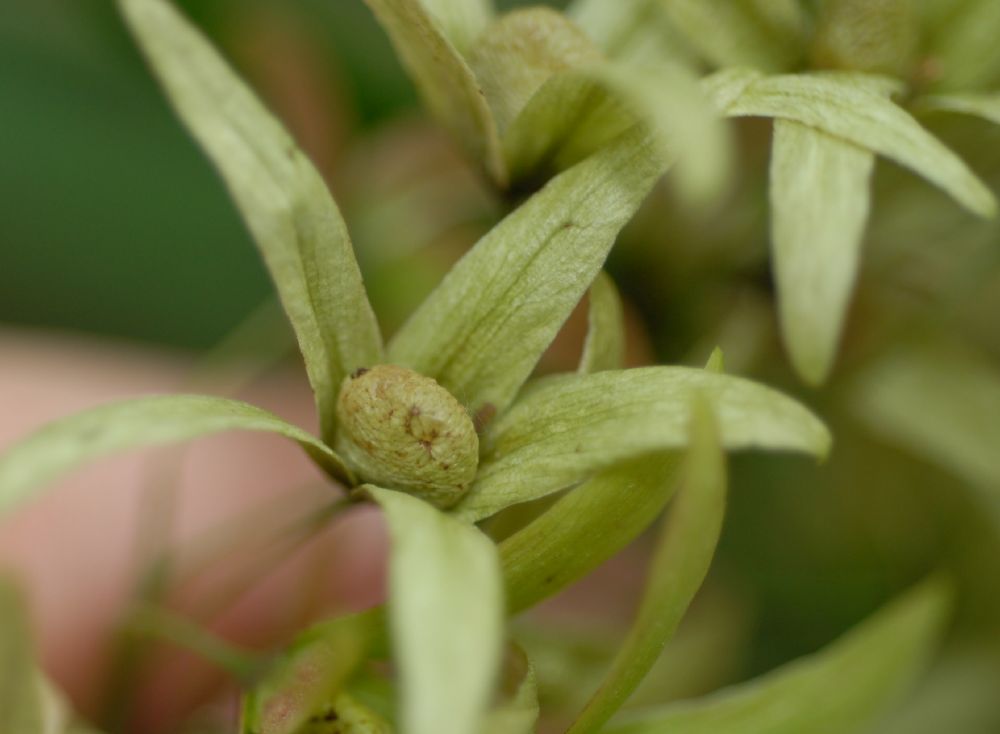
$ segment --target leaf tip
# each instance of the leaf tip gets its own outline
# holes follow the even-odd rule
[[[899,625],[907,625],[916,632],[920,632],[925,640],[929,655],[936,641],[941,638],[949,621],[954,607],[956,591],[954,582],[946,572],[937,572],[916,584],[890,605],[888,613],[893,615]]]
[[[832,350],[826,350],[822,351],[809,349],[786,337],[787,348],[789,353],[789,358],[796,373],[802,381],[812,388],[821,387],[828,379],[832,371],[834,360],[834,354]]]
[[[952,190],[952,194],[958,202],[971,212],[984,219],[995,219],[998,212],[998,205],[996,197],[984,182],[966,166],[966,171],[968,179],[964,188]]]
[[[713,350],[708,359],[705,366],[705,370],[718,374],[722,374],[725,372],[724,355],[723,350],[717,345]]]
[[[987,190],[987,195],[984,199],[982,209],[977,212],[983,217],[987,219],[996,219],[998,214],[998,203],[995,195],[991,192]]]
[[[812,434],[807,441],[808,449],[816,459],[819,464],[823,464],[828,460],[833,449],[834,441],[833,436],[829,428],[824,421],[814,414],[810,413],[813,419]]]

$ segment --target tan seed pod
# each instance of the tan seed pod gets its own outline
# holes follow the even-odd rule
[[[471,417],[454,396],[434,380],[406,368],[390,365],[380,365],[367,369],[358,370],[344,380],[337,403],[338,431],[334,447],[363,481],[417,495],[442,508],[453,506],[466,492],[474,479],[478,465],[479,441]]]
[[[514,120],[540,86],[555,73],[603,60],[603,54],[590,38],[564,14],[547,7],[533,7],[513,11],[499,18],[482,34],[470,53],[469,62],[493,112],[501,133]]]

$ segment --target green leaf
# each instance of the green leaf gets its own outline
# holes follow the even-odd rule
[[[469,56],[469,63],[493,112],[501,136],[536,92],[553,74],[586,64],[599,62],[603,57],[601,51],[585,33],[562,13],[551,8],[539,6],[514,10],[504,15],[491,25],[479,40]]]
[[[664,168],[646,137],[637,130],[554,179],[483,238],[459,262],[398,333],[389,346],[389,360],[435,378],[475,414],[491,408],[501,410],[507,406],[598,273],[618,233],[635,212]]]
[[[829,79],[846,83],[889,98],[896,97],[905,97],[908,92],[908,86],[905,82],[894,76],[878,73],[840,70],[836,71],[811,71],[810,76]]]
[[[752,0],[659,0],[671,21],[682,33],[685,39],[707,60],[715,66],[746,66],[769,72],[781,71],[793,65],[802,53],[802,34],[805,24],[802,10],[791,0],[765,0],[759,3]]]
[[[334,477],[350,480],[350,474],[333,451],[307,432],[257,407],[238,401],[207,396],[178,395],[139,398],[113,403],[82,412],[49,425],[8,448],[0,458],[0,514],[31,497],[35,490],[81,464],[117,452],[137,447],[171,443],[229,430],[260,431],[274,433],[296,441],[322,469]]]
[[[726,485],[725,459],[710,408],[697,398],[692,412],[691,443],[679,496],[662,532],[652,559],[647,586],[635,620],[624,642],[618,651],[604,682],[569,730],[569,734],[587,734],[598,731],[629,698],[659,658],[665,644],[671,639],[708,571],[720,535],[725,511]]]
[[[166,607],[146,602],[136,604],[130,610],[122,628],[127,634],[152,638],[186,649],[241,682],[248,682],[258,673],[261,666],[261,657],[256,653],[233,644],[194,621],[174,612]]]
[[[695,612],[686,618],[638,689],[629,699],[627,708],[658,706],[666,702],[701,695],[731,681],[733,675],[744,663],[751,617],[738,597],[720,586],[709,585],[699,594]],[[518,635],[531,654],[537,670],[546,711],[559,711],[559,718],[568,722],[571,711],[582,709],[601,682],[622,640],[617,615],[615,624],[609,625],[605,617],[586,617],[581,624],[568,624],[564,614],[532,615],[523,622],[517,622]],[[631,560],[622,566],[633,569]]]
[[[742,67],[725,68],[702,78],[701,86],[719,110],[724,111],[742,96],[751,84],[762,78],[763,74],[756,70]]]
[[[473,42],[484,30],[495,14],[492,0],[420,0],[427,12],[437,23],[446,37],[460,53],[467,53]]]
[[[950,596],[944,584],[929,581],[898,599],[828,647],[755,680],[700,699],[669,705],[657,710],[632,714],[620,724],[606,729],[607,734],[818,734],[851,734],[875,716],[922,670],[936,643],[947,614]]]
[[[504,667],[502,686],[503,701],[488,713],[486,721],[481,730],[481,734],[534,734],[536,722],[539,715],[539,704],[535,670],[526,654],[519,646],[512,644],[508,646]]]
[[[566,166],[600,148],[623,129],[637,122],[647,125],[661,149],[661,158],[678,161],[675,174],[679,192],[694,204],[704,204],[720,195],[729,177],[732,151],[729,131],[699,85],[694,74],[678,64],[637,67],[609,61],[572,69],[553,76],[538,90],[506,132],[503,140],[505,156],[514,178],[527,175],[546,163],[554,161],[557,166]]]
[[[409,734],[466,734],[477,731],[493,697],[498,675],[503,636],[503,594],[496,546],[476,528],[445,515],[428,504],[409,495],[366,485],[367,492],[383,507],[388,525],[391,545],[389,567],[389,616],[400,679],[402,729]]]
[[[22,601],[12,585],[0,577],[0,732],[15,734],[63,734],[71,725],[71,713],[65,701],[44,677],[35,662],[31,641],[32,635]]]
[[[865,734],[939,734],[943,732],[960,732],[964,734],[995,734],[1000,728],[1000,709],[997,705],[996,693],[1000,688],[1000,662],[987,645],[979,649],[969,649],[946,656],[944,660],[938,661],[901,704],[876,722],[876,726],[865,730]]]
[[[360,614],[322,622],[301,633],[287,651],[280,656],[262,678],[245,697],[243,702],[240,729],[241,734],[301,734],[302,727],[315,717],[323,715],[335,703],[342,688],[364,659],[375,631],[376,615]]]
[[[1000,372],[986,357],[967,349],[944,342],[900,347],[876,362],[859,377],[854,390],[852,404],[855,413],[877,432],[894,443],[934,462],[988,492],[994,498],[1000,497]]]
[[[830,446],[830,436],[824,425],[801,404],[771,389],[748,380],[697,369],[677,367],[651,367],[621,371],[608,371],[587,375],[566,375],[546,378],[526,392],[511,409],[496,420],[482,440],[483,457],[479,472],[469,493],[453,510],[466,519],[482,519],[510,505],[531,500],[567,487],[615,463],[653,451],[680,448],[687,444],[690,403],[695,394],[704,393],[717,413],[722,443],[727,449],[756,448],[799,451],[824,457]]]
[[[677,454],[655,454],[619,464],[603,472],[569,492],[538,518],[502,542],[499,547],[505,582],[508,611],[512,614],[527,609],[585,575],[622,549],[651,524],[673,494],[679,461]]]
[[[679,64],[690,69],[699,68],[701,64],[695,51],[670,22],[662,4],[653,0],[617,0],[611,3],[604,0],[575,0],[567,6],[566,13],[592,38],[608,57],[638,67],[666,64]]]
[[[165,0],[118,0],[124,16],[177,113],[219,171],[264,258],[295,331],[314,392],[325,440],[332,439],[334,407],[342,379],[356,369],[382,361],[381,336],[365,292],[344,222],[319,173],[276,120],[196,29]]]
[[[607,273],[601,271],[590,288],[588,310],[588,328],[578,370],[581,374],[622,368],[625,356],[625,332],[624,311],[620,296],[613,280]]]
[[[730,683],[746,663],[746,654],[752,635],[758,631],[753,613],[748,611],[742,597],[723,581],[721,585],[705,584],[698,593],[695,612],[684,618],[677,632],[626,705],[630,708],[662,705],[666,702],[699,696]]]
[[[351,681],[347,689],[350,695],[389,724],[390,728],[388,734],[392,734],[397,721],[397,691],[394,682],[390,679],[391,671],[380,669],[377,663],[360,670]],[[383,644],[383,650],[374,649],[370,657],[375,658],[388,656],[388,638]]]
[[[705,365],[705,370],[711,372],[718,374],[724,374],[725,370],[725,358],[723,350],[718,346],[716,346],[711,353]]]
[[[399,57],[413,79],[431,113],[443,123],[499,184],[504,185],[508,179],[501,152],[495,120],[470,67],[443,29],[420,0],[365,0],[388,35]],[[449,0],[438,0],[431,7],[442,9]]]
[[[533,95],[505,131],[503,142],[504,157],[513,181],[529,180],[533,177],[569,168],[616,140],[636,123],[636,115],[624,107],[620,99],[577,67],[551,76]],[[664,170],[673,161],[664,162]]]
[[[30,734],[41,734],[47,730],[40,692],[37,683],[37,675],[31,645],[31,635],[21,602],[14,590],[6,581],[0,579],[0,731]]]
[[[771,204],[772,247],[782,333],[796,370],[807,381],[816,385],[826,380],[832,366],[858,268],[860,248],[869,211],[871,175],[875,156],[869,151],[797,122],[778,118],[774,123],[769,192]]]
[[[75,732],[85,725],[72,719],[74,715],[67,700],[49,681],[36,666],[34,676],[41,726],[38,734],[65,734]],[[28,734],[34,734],[31,730],[16,729],[16,731]]]
[[[734,99],[716,98],[724,114],[735,116],[766,116],[792,120],[813,127],[882,155],[912,169],[953,196],[961,204],[973,212],[988,217],[996,213],[997,204],[993,194],[969,169],[961,159],[926,131],[905,111],[888,99],[871,83],[859,80],[857,75],[821,74],[799,74],[761,77],[745,81],[742,93]]]
[[[977,94],[973,93],[957,94],[933,95],[920,98],[917,103],[921,109],[929,109],[947,111],[966,114],[979,117],[996,124],[1000,125],[1000,93],[985,93]]]
[[[620,48],[622,42],[630,36],[636,26],[643,20],[654,3],[649,0],[615,0],[611,2],[604,0],[572,0],[567,7],[566,14],[598,44],[608,55],[614,55]]]

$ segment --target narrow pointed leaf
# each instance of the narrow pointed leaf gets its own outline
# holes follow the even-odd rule
[[[797,371],[808,383],[819,384],[827,377],[832,366],[858,268],[861,244],[869,210],[871,174],[875,156],[869,151],[797,122],[780,119],[774,121],[774,139],[771,157],[769,194],[771,203],[772,248],[783,337]]]
[[[657,454],[622,463],[603,472],[569,492],[539,517],[500,544],[508,611],[513,614],[531,607],[582,577],[622,549],[654,521],[673,493],[680,457],[675,454]]]
[[[307,432],[257,407],[238,401],[207,396],[178,395],[147,397],[122,401],[91,409],[51,424],[9,447],[0,457],[0,514],[29,498],[42,486],[78,466],[113,453],[143,446],[162,445],[229,430],[260,431],[274,433],[295,441],[328,473],[337,478],[349,478],[349,473],[334,452]]]
[[[321,176],[283,128],[196,29],[167,0],[119,0],[123,14],[177,113],[218,170],[264,258],[295,331],[315,395],[325,438],[329,440],[333,434],[335,398],[344,377],[355,369],[381,361],[381,336],[365,292],[344,221]]]
[[[579,69],[575,68],[551,75],[531,97],[505,131],[502,141],[504,157],[513,181],[525,180],[541,173],[565,170],[614,141],[635,124],[636,116],[619,99]]]
[[[376,615],[360,614],[330,620],[313,626],[298,636],[287,651],[277,659],[243,700],[240,734],[297,734],[310,719],[327,711],[344,685],[362,662],[375,631]]]
[[[842,82],[889,98],[898,97],[904,97],[909,89],[906,83],[897,77],[880,73],[837,70],[839,71],[821,71],[811,72],[810,76]]]
[[[642,21],[647,19],[649,9],[652,4],[649,0],[616,0],[612,3],[605,0],[572,0],[566,8],[566,14],[596,42],[608,55],[614,55],[623,39],[627,38],[636,26]]]
[[[435,378],[475,414],[490,407],[500,411],[507,406],[598,273],[620,229],[629,221],[664,168],[641,131],[633,131],[616,143],[552,180],[538,193],[494,228],[456,265],[390,343],[390,360]]]
[[[587,64],[600,62],[603,58],[601,51],[586,34],[563,14],[549,7],[539,6],[513,10],[505,14],[490,26],[478,41],[468,59],[493,114],[501,137],[541,86],[554,74]]]
[[[725,459],[710,408],[697,398],[692,412],[691,445],[685,464],[679,496],[664,527],[651,563],[646,589],[635,620],[603,683],[569,730],[569,734],[588,734],[598,731],[629,698],[659,658],[665,644],[671,639],[708,571],[720,534],[725,510],[726,488]]]
[[[737,116],[765,116],[792,120],[813,127],[887,157],[915,171],[947,192],[969,210],[983,216],[994,216],[997,206],[994,196],[959,157],[926,131],[905,111],[868,83],[852,79],[850,75],[799,74],[759,77],[747,84],[740,95],[720,108],[725,114]]]
[[[578,372],[588,373],[623,368],[625,353],[625,333],[624,312],[620,296],[613,280],[602,270],[593,283],[589,292],[588,317],[588,327]]]
[[[826,427],[801,404],[769,388],[744,379],[696,369],[676,367],[651,367],[638,369],[552,377],[539,382],[493,424],[483,440],[484,459],[470,492],[453,511],[468,519],[482,519],[509,505],[534,499],[569,486],[620,461],[654,451],[681,448],[687,444],[691,399],[702,392],[717,413],[722,444],[728,449],[755,448],[797,451],[824,457],[831,441]]]
[[[961,113],[979,117],[996,124],[1000,125],[1000,92],[976,94],[972,93],[960,94],[936,95],[920,98],[918,104],[923,109],[933,109]]]
[[[522,176],[553,160],[560,166],[570,164],[599,148],[622,129],[638,121],[647,126],[660,148],[662,157],[676,160],[675,176],[679,192],[694,204],[703,204],[717,197],[728,181],[731,162],[731,142],[728,129],[698,84],[694,74],[678,64],[663,64],[647,67],[636,67],[608,61],[576,68],[553,76],[534,95],[504,136],[504,151],[513,177]]]
[[[445,35],[460,53],[466,53],[494,16],[495,12],[492,0],[420,0],[422,4],[437,23]]]
[[[983,356],[950,344],[929,344],[902,348],[878,361],[861,375],[854,390],[853,411],[884,438],[927,458],[1000,499],[1000,370]]]
[[[146,602],[136,604],[129,612],[123,626],[129,635],[157,640],[188,651],[226,673],[235,680],[248,683],[262,668],[262,657],[257,653],[232,643],[193,620],[162,606]]]
[[[31,645],[31,637],[25,613],[18,595],[6,581],[0,579],[0,731],[30,734],[42,734],[48,730],[46,726],[46,715],[37,682],[35,665]]]
[[[72,713],[64,699],[42,674],[35,660],[28,619],[20,597],[12,586],[4,579],[0,579],[0,732],[15,734],[62,734],[72,728]]]
[[[737,101],[752,84],[763,77],[762,73],[754,69],[742,67],[733,67],[720,70],[701,79],[701,87],[712,100],[718,109],[724,112],[736,101]]]
[[[393,734],[397,729],[393,728],[398,719],[397,688],[394,681],[382,671],[373,666],[369,665],[359,671],[352,679],[347,690],[351,696],[377,714],[385,721],[391,724],[387,734]],[[386,659],[390,653],[384,606],[378,609],[382,614],[382,633],[379,647],[372,649],[371,659]],[[381,734],[381,732],[373,732],[370,734]]]
[[[652,711],[630,714],[627,720],[604,730],[610,734],[830,734],[852,734],[876,715],[922,670],[938,639],[947,612],[949,597],[946,587],[937,582],[928,582],[893,602],[828,647],[755,680],[697,700],[681,702]]]
[[[391,546],[389,568],[389,615],[400,678],[402,730],[408,734],[465,734],[478,731],[491,701],[498,676],[503,634],[503,603],[501,579],[496,547],[480,530],[448,516],[421,500],[402,493],[368,486],[367,490],[382,507],[388,523]]]
[[[388,36],[430,110],[475,157],[498,183],[505,184],[507,179],[506,169],[502,158],[496,124],[472,70],[452,41],[446,36],[445,31],[420,0],[366,0]],[[442,10],[448,0],[438,0],[429,5]]]
[[[711,372],[718,374],[725,374],[725,358],[723,350],[720,347],[716,346],[711,353],[705,365],[705,370]]]

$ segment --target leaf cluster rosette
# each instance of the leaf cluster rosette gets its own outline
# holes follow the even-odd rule
[[[472,2],[371,0],[437,114],[445,118],[501,182],[510,171],[533,168],[569,139],[557,125],[544,147],[527,150],[530,115],[551,115],[535,98],[555,92],[580,101],[603,88],[604,135],[581,143],[559,160],[560,172],[480,240],[386,344],[366,295],[346,225],[317,171],[285,131],[200,34],[167,0],[118,0],[124,16],[180,118],[218,170],[262,255],[299,344],[321,421],[319,438],[245,402],[199,395],[157,396],[104,406],[55,423],[18,443],[0,458],[0,511],[8,511],[51,480],[86,461],[131,447],[180,441],[225,430],[269,431],[294,441],[333,479],[384,510],[390,544],[388,608],[327,622],[307,631],[244,697],[242,729],[245,734],[310,734],[335,719],[354,732],[399,730],[411,734],[515,733],[532,731],[538,713],[532,665],[506,635],[506,618],[541,601],[602,563],[647,528],[679,489],[679,498],[665,526],[644,601],[621,654],[573,728],[574,734],[600,730],[633,691],[675,629],[707,572],[722,525],[726,493],[725,451],[752,448],[826,455],[831,440],[825,426],[800,403],[760,384],[723,373],[718,354],[706,369],[663,367],[622,369],[622,309],[612,280],[600,270],[619,232],[681,152],[670,151],[707,109],[691,101],[692,116],[679,121],[640,90],[641,80],[608,63],[527,79],[533,93],[499,82],[497,90],[520,94],[502,141],[464,57],[490,20],[489,6]],[[848,723],[865,719],[920,666],[940,627],[948,593],[931,584],[903,600],[859,632],[800,673],[782,674],[680,713],[696,732],[720,720],[751,724],[760,700],[781,709],[792,727],[809,720],[813,698],[847,667],[867,672],[829,704],[831,717]],[[704,93],[680,67],[671,67],[684,99],[714,99],[724,111],[784,109],[787,80],[740,72],[714,78]],[[584,353],[576,373],[530,379],[540,356],[589,290],[591,315]],[[513,506],[558,494],[553,504],[498,544],[475,524]],[[355,689],[370,660],[392,656],[398,693],[380,712]],[[649,712],[610,731],[655,732],[673,726],[673,710]],[[886,100],[882,87],[833,79],[847,110],[854,98]],[[665,125],[653,128],[610,104],[607,89],[632,100]],[[982,204],[982,193],[957,163],[941,183]],[[877,124],[871,134],[902,156],[912,153],[912,137],[886,142]],[[510,53],[510,43],[498,42],[490,54]],[[46,704],[26,702],[28,716]]]
[[[731,168],[732,142],[720,118],[759,117],[774,119],[770,188],[772,257],[781,331],[792,365],[806,383],[821,384],[832,370],[856,279],[871,203],[870,181],[878,155],[910,169],[945,191],[970,212],[989,219],[997,214],[996,198],[964,161],[925,130],[916,117],[937,111],[974,115],[995,123],[1000,117],[1000,103],[995,86],[1000,76],[1000,57],[992,40],[1000,26],[1000,12],[990,0],[920,3],[913,0],[827,0],[819,2],[731,0],[574,0],[564,15],[545,8],[521,9],[495,18],[485,3],[459,3],[479,8],[456,30],[445,5],[414,0],[368,0],[430,108],[502,188],[562,169],[608,143],[632,124],[645,124],[666,155],[676,158],[675,185],[688,201],[705,204],[724,195]]]

